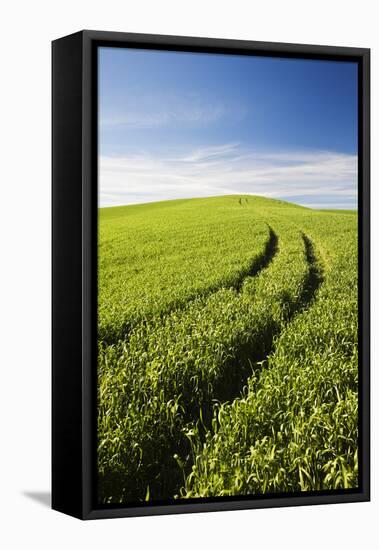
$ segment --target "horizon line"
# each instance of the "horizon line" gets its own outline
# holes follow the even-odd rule
[[[185,197],[157,200],[159,201],[153,200],[142,202],[133,202],[116,205],[102,206],[98,206],[97,209],[100,210],[112,208],[121,208],[129,206],[144,206],[152,204],[193,200],[202,200],[231,197],[250,198],[260,198],[275,202],[280,202],[295,206],[309,210],[320,211],[339,210],[353,212],[358,212],[358,207],[350,208],[342,207],[340,208],[335,205],[331,205],[330,207],[322,206],[317,208],[292,201],[285,200],[285,199],[269,197],[262,195],[243,193],[244,194],[232,193],[234,194],[216,195],[212,195],[205,197]]]

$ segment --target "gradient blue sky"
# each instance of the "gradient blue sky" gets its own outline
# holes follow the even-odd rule
[[[101,47],[99,51],[99,206],[138,203],[177,198],[249,193],[282,199],[317,208],[357,208],[357,65],[353,63],[140,50]]]

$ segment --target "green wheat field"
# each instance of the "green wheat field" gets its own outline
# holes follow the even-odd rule
[[[117,504],[135,502],[353,488],[358,486],[358,330],[357,211],[314,210],[281,201],[252,196],[231,196],[178,200],[99,209],[98,367],[98,448],[97,457],[99,502]]]

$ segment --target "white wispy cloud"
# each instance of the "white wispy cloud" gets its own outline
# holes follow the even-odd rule
[[[357,188],[357,156],[328,151],[267,151],[249,150],[236,143],[229,143],[182,151],[172,151],[166,155],[143,153],[124,156],[101,156],[99,164],[100,206],[106,206],[138,203],[179,198],[184,198],[231,194],[253,194],[276,198],[285,198],[304,205],[322,205],[326,207],[347,208],[356,206]]]
[[[121,110],[115,114],[103,112],[100,108],[100,128],[106,128],[123,127],[133,129],[145,129],[180,124],[181,126],[200,127],[216,122],[222,119],[227,119],[233,116],[239,119],[247,113],[244,105],[237,105],[222,101],[217,101],[210,102],[195,94],[190,94],[186,96],[167,96],[159,97],[141,96],[135,104],[124,104]]]

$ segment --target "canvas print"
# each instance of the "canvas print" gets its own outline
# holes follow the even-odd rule
[[[97,491],[99,505],[127,505],[280,494],[291,495],[330,491],[351,491],[359,487],[358,424],[358,66],[356,62],[245,55],[230,55],[101,46],[98,51],[98,272],[97,377]]]

